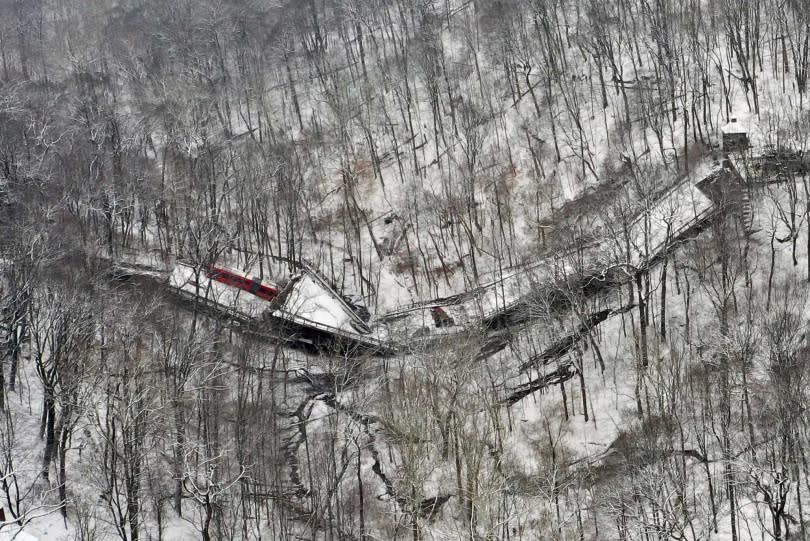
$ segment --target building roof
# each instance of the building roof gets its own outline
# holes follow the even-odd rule
[[[747,134],[749,130],[743,123],[738,122],[736,118],[732,118],[731,122],[728,123],[721,128],[722,135],[741,134]]]

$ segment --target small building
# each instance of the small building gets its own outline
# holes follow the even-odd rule
[[[730,122],[721,129],[722,135],[722,145],[723,151],[727,153],[747,150],[750,145],[749,141],[748,130],[738,123],[736,117],[732,117]]]

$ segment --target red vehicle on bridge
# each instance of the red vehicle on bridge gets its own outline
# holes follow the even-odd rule
[[[210,279],[244,290],[266,300],[271,301],[276,298],[279,292],[278,286],[263,281],[257,277],[247,277],[234,270],[223,267],[212,266],[206,270],[206,276]]]

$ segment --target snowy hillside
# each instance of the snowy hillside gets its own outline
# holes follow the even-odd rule
[[[810,8],[798,0],[576,0],[397,0],[0,1],[0,539],[405,540],[787,540],[808,538],[808,460],[810,225],[810,119],[805,111],[810,51]]]

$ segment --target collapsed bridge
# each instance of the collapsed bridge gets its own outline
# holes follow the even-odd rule
[[[554,299],[571,290],[591,295],[601,289],[626,283],[661,260],[669,251],[698,231],[714,218],[730,211],[751,214],[740,176],[728,161],[721,166],[715,166],[698,180],[690,176],[660,195],[631,220],[612,231],[603,231],[600,240],[562,253],[547,255],[537,262],[499,272],[498,276],[474,289],[438,299],[418,302],[375,317],[345,298],[308,262],[296,263],[297,272],[290,277],[272,282],[218,264],[202,266],[180,261],[169,271],[118,262],[116,266],[120,274],[136,274],[160,281],[180,297],[223,314],[238,323],[277,330],[284,339],[309,346],[335,348],[346,354],[362,352],[389,355],[404,350],[412,343],[449,336],[477,329],[501,329],[532,319],[539,298]],[[750,215],[742,218],[750,225]],[[555,302],[564,303],[562,296]]]
[[[702,171],[698,178],[689,176],[657,197],[625,224],[616,224],[601,233],[599,240],[577,248],[547,255],[534,263],[500,271],[497,277],[472,290],[430,301],[423,301],[402,307],[381,316],[395,340],[405,343],[416,339],[437,338],[458,333],[472,328],[501,329],[532,319],[539,301],[564,306],[566,292],[578,291],[588,297],[603,289],[627,283],[639,272],[644,272],[659,262],[673,249],[696,234],[714,219],[732,213],[739,215],[746,229],[751,229],[751,211],[747,190],[733,165],[727,162]]]

